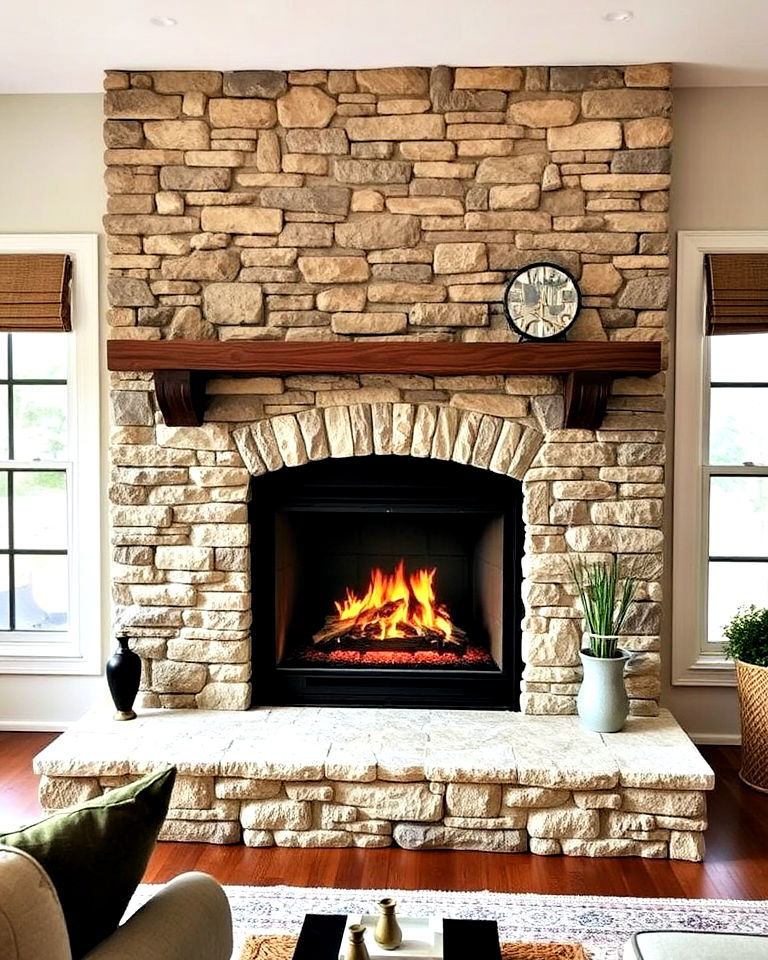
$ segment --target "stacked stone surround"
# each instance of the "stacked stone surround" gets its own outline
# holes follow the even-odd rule
[[[37,756],[34,771],[42,774],[40,798],[49,811],[89,799],[175,761],[179,773],[161,839],[285,847],[401,847],[414,850],[449,848],[492,852],[703,859],[706,822],[705,792],[713,787],[713,773],[666,710],[657,718],[632,718],[623,734],[603,735],[585,732],[572,717],[526,717],[510,713],[312,708],[279,708],[242,714],[183,711],[144,714],[135,723],[111,724],[108,711],[95,711]]]
[[[110,337],[144,339],[303,340],[309,354],[314,340],[410,341],[416,353],[424,340],[502,341],[514,339],[503,317],[500,296],[511,271],[537,259],[558,262],[578,277],[585,305],[570,340],[664,340],[668,292],[669,70],[652,65],[621,68],[405,68],[360,71],[107,73],[106,98]],[[627,681],[634,714],[655,714],[659,698],[665,376],[614,380],[607,416],[598,431],[563,430],[563,382],[551,376],[221,376],[208,383],[209,403],[202,428],[168,428],[157,409],[150,375],[112,373],[111,481],[114,603],[129,607],[135,647],[144,659],[145,706],[244,710],[250,703],[251,604],[247,504],[263,473],[329,457],[392,455],[449,459],[502,473],[523,485],[526,528],[523,711],[534,714],[573,714],[579,679],[580,620],[566,563],[569,552],[595,559],[614,556],[641,582],[625,645],[638,653]]]

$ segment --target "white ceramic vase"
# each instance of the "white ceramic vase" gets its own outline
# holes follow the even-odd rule
[[[624,683],[624,670],[632,654],[618,647],[614,658],[593,657],[586,648],[579,653],[583,667],[583,679],[577,698],[577,710],[582,726],[587,730],[603,733],[619,732],[623,727],[629,714],[629,702]],[[585,637],[588,642],[592,636],[586,633]]]

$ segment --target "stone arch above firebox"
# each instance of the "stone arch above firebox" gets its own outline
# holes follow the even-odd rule
[[[236,429],[233,438],[246,467],[253,476],[330,457],[338,458],[373,455],[398,455],[448,460],[489,470],[522,480],[543,442],[543,433],[528,420],[517,420],[444,405],[401,402],[346,404],[277,415]]]

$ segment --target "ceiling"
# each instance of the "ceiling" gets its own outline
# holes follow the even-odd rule
[[[2,10],[0,40],[0,93],[96,92],[101,89],[101,74],[105,68],[206,69],[292,69],[451,64],[615,64],[662,61],[675,62],[675,86],[768,85],[768,2],[764,0],[445,0],[66,0],[6,0]],[[605,22],[604,13],[629,8],[635,15],[628,22]],[[175,17],[177,26],[157,27],[150,22],[152,17]]]

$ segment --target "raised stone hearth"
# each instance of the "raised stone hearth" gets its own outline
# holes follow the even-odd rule
[[[106,708],[93,711],[36,757],[34,771],[42,776],[39,796],[48,811],[88,799],[173,762],[179,773],[161,839],[285,847],[402,847],[408,849],[449,849],[585,856],[633,856],[695,860],[703,859],[707,791],[715,785],[712,771],[667,710],[655,718],[631,717],[623,733],[603,735],[584,731],[575,717],[534,717],[511,712],[288,707],[245,711],[144,711],[134,723],[113,723]]]

